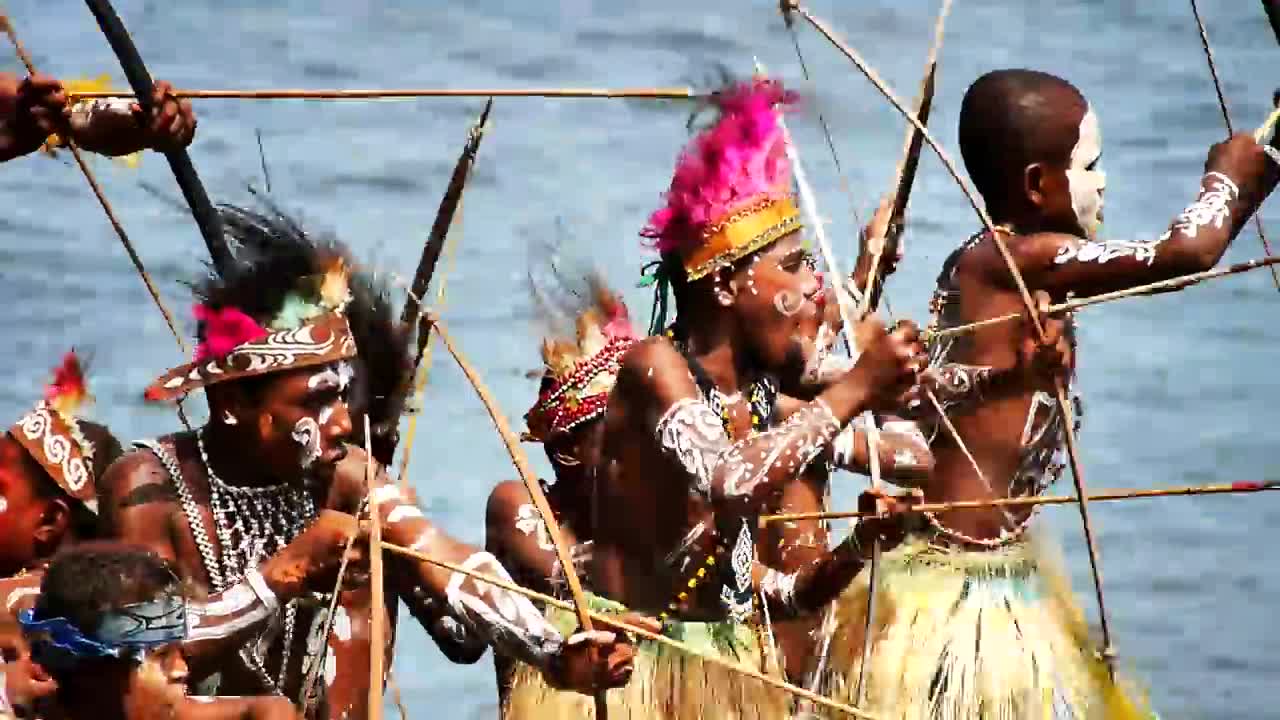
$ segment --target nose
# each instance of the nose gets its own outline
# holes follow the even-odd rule
[[[175,684],[185,684],[190,674],[188,665],[184,655],[180,648],[176,647],[166,656],[165,671],[168,680]]]
[[[321,428],[322,433],[331,441],[339,441],[350,437],[353,431],[353,427],[348,404],[344,401],[336,401],[332,416],[327,424]]]

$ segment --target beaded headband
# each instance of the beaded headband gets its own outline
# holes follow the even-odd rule
[[[76,413],[89,396],[81,364],[73,350],[65,355],[61,364],[55,369],[53,381],[45,388],[45,398],[36,403],[35,407],[8,430],[9,435],[29,453],[64,492],[93,512],[97,513],[97,502],[92,463],[94,448],[81,432]]]
[[[543,442],[557,435],[566,433],[604,413],[610,393],[616,382],[622,358],[637,340],[632,330],[625,305],[615,296],[599,288],[594,305],[577,316],[577,342],[543,341],[543,359],[547,367],[544,386],[537,401],[525,416],[529,428],[522,438],[528,441]]]
[[[791,233],[801,229],[800,212],[790,196],[777,199],[766,198],[732,214],[703,232],[703,244],[681,255],[687,278],[692,281],[705,276],[720,267],[727,266]]]

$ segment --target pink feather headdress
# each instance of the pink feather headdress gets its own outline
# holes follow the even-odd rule
[[[664,195],[666,204],[652,214],[641,236],[653,240],[652,244],[661,254],[676,253],[682,258],[687,277],[693,280],[759,249],[800,228],[799,213],[791,199],[791,170],[777,108],[794,103],[794,95],[776,81],[758,78],[721,92],[716,101],[720,114],[714,125],[700,133],[680,155],[669,190]]]

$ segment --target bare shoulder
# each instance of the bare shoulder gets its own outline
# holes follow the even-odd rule
[[[490,493],[486,508],[486,524],[492,529],[508,524],[511,518],[516,516],[520,506],[530,502],[528,491],[522,482],[511,480],[499,483]]]
[[[663,337],[649,337],[633,346],[623,358],[615,391],[619,391],[627,398],[644,398],[655,407],[666,407],[680,398],[697,395],[697,388],[685,358],[669,339]]]
[[[99,494],[104,504],[103,510],[111,513],[143,502],[138,502],[138,494],[153,496],[146,503],[159,500],[176,501],[168,471],[156,455],[148,450],[139,448],[126,453],[113,463],[97,484]]]
[[[1052,232],[1042,232],[1023,235],[1005,236],[1005,244],[1020,272],[1027,274],[1037,274],[1051,269],[1056,259],[1070,254],[1088,241],[1074,235]],[[1008,264],[996,241],[990,237],[986,237],[968,252],[964,253],[957,265],[957,273],[980,276],[1001,287],[1014,285],[1008,269]]]

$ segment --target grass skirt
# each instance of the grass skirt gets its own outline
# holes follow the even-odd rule
[[[760,682],[653,641],[638,640],[633,674],[627,686],[607,692],[609,720],[786,720],[790,706],[789,695]],[[593,698],[578,693],[559,691],[548,686],[540,672],[523,663],[518,663],[502,716],[508,720],[578,720],[595,717]],[[746,625],[727,623],[692,623],[668,622],[664,634],[705,654],[715,656],[779,678],[781,673],[766,660],[755,630]],[[547,616],[567,637],[578,625],[572,613],[552,608]],[[619,613],[626,611],[621,605],[597,596],[587,595],[593,611]]]
[[[1110,679],[1106,666],[1091,644],[1085,617],[1073,601],[1068,583],[1045,547],[1035,542],[1018,543],[995,551],[971,551],[933,546],[915,537],[881,558],[870,662],[865,675],[866,709],[886,720],[1123,720],[1153,717],[1142,692]],[[867,572],[852,586],[838,600],[838,626],[832,641],[829,671],[823,679],[826,693],[839,701],[855,705],[867,607]]]

